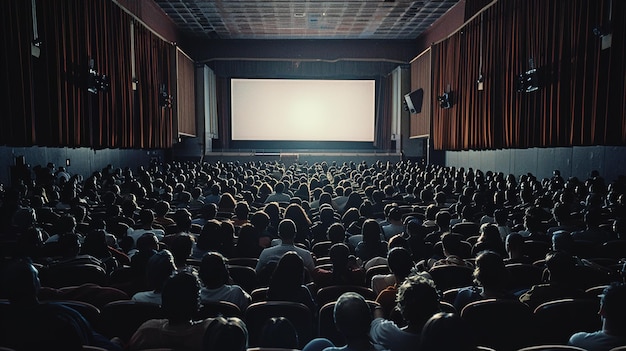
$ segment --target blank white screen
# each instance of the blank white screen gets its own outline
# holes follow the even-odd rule
[[[374,140],[375,98],[375,80],[302,80],[280,79],[231,79],[232,140],[272,140],[295,141],[349,141],[370,142]]]

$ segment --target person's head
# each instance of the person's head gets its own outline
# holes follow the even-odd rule
[[[461,242],[461,238],[453,233],[447,233],[441,236],[442,247],[447,257],[452,255],[457,256],[462,256],[463,247]]]
[[[430,351],[471,351],[476,350],[476,340],[471,330],[471,326],[457,314],[440,312],[430,317],[423,327],[420,340],[420,345],[419,350]]]
[[[369,306],[365,300],[360,294],[353,292],[346,292],[338,298],[334,307],[334,319],[337,330],[344,335],[349,343],[351,340],[367,338],[372,320],[372,314]]]
[[[234,213],[237,218],[237,219],[244,220],[248,219],[249,211],[250,213],[250,208],[247,202],[245,201],[240,201],[235,205],[234,212]]]
[[[219,316],[213,319],[207,327],[203,339],[202,351],[212,351],[216,350],[225,351],[243,351],[247,350],[248,344],[248,332],[245,323],[240,319],[236,317],[229,317],[227,318]]]
[[[576,264],[575,258],[571,254],[561,251],[557,251],[555,252],[551,252],[546,255],[546,262],[545,260],[546,267],[549,273],[549,277],[550,281],[557,282],[564,282],[569,283],[572,279]]]
[[[389,221],[395,223],[401,222],[402,218],[402,213],[398,207],[396,206],[395,206],[390,209],[388,216]]]
[[[146,269],[146,279],[148,288],[156,292],[161,292],[166,281],[176,270],[176,266],[174,262],[174,258],[169,250],[163,250],[153,255],[148,261]]]
[[[158,248],[158,239],[154,233],[150,232],[143,233],[137,240],[136,244],[136,248],[140,251],[148,251],[155,250],[155,252]]]
[[[514,232],[507,235],[505,243],[505,247],[508,254],[510,258],[523,255],[524,245],[524,237],[520,234],[518,232]]]
[[[191,254],[195,240],[193,236],[187,233],[183,233],[176,236],[172,242],[170,248],[170,250],[176,262],[180,265],[184,264]]]
[[[228,283],[229,277],[229,271],[228,273],[226,258],[221,254],[217,252],[208,252],[203,257],[200,265],[199,276],[205,287],[209,289],[216,289]]]
[[[85,236],[81,252],[84,254],[88,254],[100,259],[110,257],[111,255],[110,251],[109,251],[106,239],[106,234],[105,230],[99,229],[95,230],[92,230]]]
[[[155,216],[154,212],[150,209],[143,209],[139,211],[139,219],[142,225],[147,227],[152,225],[152,224],[154,220]]]
[[[574,239],[571,235],[571,233],[565,230],[558,230],[553,233],[552,238],[552,250],[555,251],[571,252],[575,244]]]
[[[262,211],[255,211],[250,218],[250,223],[261,232],[263,231],[269,226],[270,222],[270,217],[268,214],[261,210]]]
[[[283,242],[293,242],[294,239],[296,235],[296,226],[293,220],[289,219],[284,219],[279,223],[278,230],[278,234],[280,238],[281,238]]]
[[[409,275],[414,264],[411,257],[411,253],[406,249],[402,247],[395,247],[388,252],[387,257],[388,265],[390,270],[394,275],[398,281],[402,281]]]
[[[173,324],[185,323],[192,320],[199,308],[200,302],[200,283],[198,279],[193,273],[186,271],[181,271],[166,279],[162,292],[162,303],[161,307],[165,317]]]
[[[329,250],[329,256],[331,261],[333,265],[333,270],[338,269],[342,270],[346,269],[350,253],[350,250],[346,244],[342,243],[338,243],[331,246]]]
[[[376,220],[372,219],[368,219],[363,222],[361,234],[363,235],[363,242],[370,244],[374,244],[381,241],[381,233],[382,233],[380,225]]]
[[[609,327],[613,330],[626,330],[626,284],[624,283],[615,282],[605,288],[601,296],[601,301],[600,314],[605,321],[605,328]]]
[[[279,181],[279,183],[278,181],[274,187],[275,192],[278,193],[283,193],[285,189],[285,184],[283,182]]]
[[[272,274],[269,286],[269,289],[283,287],[290,287],[294,288],[302,285],[304,277],[304,266],[302,258],[294,251],[287,251],[279,260]]]
[[[66,258],[73,257],[77,256],[80,252],[81,246],[80,240],[78,235],[74,233],[67,233],[59,237],[58,244],[61,255]]]
[[[434,314],[440,311],[439,295],[434,282],[430,279],[419,274],[409,276],[399,285],[396,297],[397,306],[404,320],[410,325],[421,326]]]
[[[441,230],[447,230],[450,226],[451,215],[448,211],[444,211],[440,210],[435,216],[435,221],[440,231]]]
[[[327,231],[327,235],[329,240],[334,243],[343,243],[345,240],[345,230],[344,226],[340,223],[334,223],[329,226],[329,227]]]
[[[169,212],[170,208],[170,204],[165,201],[161,200],[156,203],[154,208],[155,210],[155,215],[158,217],[163,217]],[[141,218],[141,212],[140,214],[140,220]],[[143,219],[142,222],[143,224]]]
[[[261,330],[259,342],[259,347],[273,348],[298,349],[299,347],[298,333],[293,324],[285,317],[272,317],[265,322]]]
[[[492,251],[481,251],[476,258],[476,265],[473,274],[474,282],[480,286],[487,288],[504,288],[508,282],[509,278],[507,270],[500,255]]]

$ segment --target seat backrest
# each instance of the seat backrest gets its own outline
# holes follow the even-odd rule
[[[574,299],[568,298],[543,303],[536,308],[533,314],[534,323],[539,330],[549,330],[549,333],[540,333],[539,337],[542,344],[567,344],[571,335],[577,332],[593,332],[601,329],[602,325],[598,312],[600,307],[600,303],[599,298],[579,299]]]
[[[599,245],[595,250],[595,257],[603,257],[608,258],[619,259],[624,258],[624,254],[626,251],[626,240],[612,240]]]
[[[40,276],[42,286],[46,286],[54,288],[59,288],[73,286],[78,286],[87,283],[92,283],[103,286],[107,284],[108,276],[104,268],[94,264],[64,264],[57,266],[53,265],[42,271]]]
[[[316,299],[319,306],[321,306],[329,302],[336,301],[343,293],[348,292],[355,292],[359,294],[367,300],[375,300],[376,296],[372,289],[366,287],[355,285],[334,285],[320,288],[317,292]]]
[[[435,283],[438,290],[445,291],[450,289],[471,286],[473,283],[473,269],[467,266],[451,265],[442,265],[434,267],[429,270],[430,275]]]
[[[551,247],[549,242],[545,241],[537,240],[525,240],[523,246],[523,253],[533,260],[537,260],[544,259],[546,255],[549,251]]]
[[[165,318],[160,306],[155,304],[128,300],[123,301],[117,301],[106,304],[101,310],[100,321],[95,329],[108,338],[118,337],[127,343],[139,326],[148,320],[153,319]]]
[[[318,315],[317,337],[328,338],[335,346],[342,346],[346,344],[345,338],[336,328],[334,320],[334,308],[336,303],[335,301],[329,302],[320,307]],[[371,300],[366,300],[372,311],[381,304]]]
[[[529,308],[525,305],[517,300],[499,299],[486,299],[473,302],[465,306],[461,312],[461,318],[465,319],[471,327],[474,334],[479,345],[490,347],[500,351],[515,350],[521,347],[533,345],[534,330],[531,326],[531,318],[532,314]]]
[[[530,288],[534,285],[541,284],[544,269],[540,267],[530,264],[516,263],[506,265],[506,268],[510,275],[511,281],[511,290],[516,291]]]
[[[245,311],[245,320],[249,335],[249,346],[254,347],[259,345],[261,333],[263,327],[267,320],[273,317],[284,317],[292,323],[298,334],[299,346],[301,348],[313,338],[314,329],[313,324],[314,319],[313,314],[306,305],[300,303],[284,301],[264,301],[251,304]]]
[[[258,258],[250,257],[233,257],[228,259],[227,263],[229,264],[227,265],[245,266],[253,268],[255,268],[258,262]]]
[[[250,294],[252,299],[252,303],[257,302],[266,301],[267,299],[267,293],[269,289],[268,287],[261,287],[253,290]]]
[[[79,301],[73,300],[58,300],[56,301],[48,301],[60,304],[73,309],[80,313],[92,326],[97,324],[99,321],[101,311],[93,305],[86,302]]]
[[[366,274],[366,286],[371,286],[372,277],[375,275],[385,275],[390,273],[390,269],[389,269],[388,265],[384,264],[383,265],[379,265],[373,266],[367,269]]]
[[[329,253],[330,247],[334,244],[330,241],[322,241],[316,243],[312,246],[311,251],[316,257],[324,257],[329,255]]]
[[[229,273],[235,284],[239,285],[243,289],[248,293],[251,293],[258,285],[258,281],[255,269],[247,266],[228,265],[228,269]]]
[[[203,302],[201,307],[196,315],[194,319],[199,320],[220,316],[227,317],[233,317],[242,318],[243,314],[239,307],[235,304],[231,302],[225,301],[212,301],[210,302]]]
[[[569,345],[553,344],[546,344],[544,345],[538,345],[527,347],[517,350],[518,351],[588,351],[579,347]]]

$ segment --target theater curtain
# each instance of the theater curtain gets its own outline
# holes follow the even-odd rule
[[[432,46],[433,83],[432,88],[433,143],[436,150],[453,150],[573,146],[571,145],[623,145],[626,141],[626,77],[624,64],[626,23],[626,3],[619,1],[574,0],[568,1],[511,0],[496,2],[475,16],[459,31],[442,41]],[[527,93],[517,92],[517,76],[533,67],[538,69],[543,82],[539,90]],[[601,50],[601,38],[593,34],[594,27],[602,25],[606,26],[610,23],[612,34],[612,47]],[[451,92],[452,106],[448,109],[440,108],[436,97],[444,92]],[[477,80],[482,72],[484,79],[484,90],[478,90]]]
[[[163,88],[168,95],[173,95],[172,68],[176,51],[175,47],[171,44],[162,40],[145,27],[137,26],[135,30],[135,55],[138,79],[138,98],[139,104],[137,117],[138,121],[138,129],[135,138],[142,148],[167,148],[172,146],[174,137],[173,108],[160,105],[159,96]]]
[[[158,87],[155,82],[170,81],[173,46],[152,34],[145,34],[146,28],[136,24],[137,63],[139,84],[137,92],[132,90],[131,53],[131,25],[132,17],[111,1],[105,0],[75,1],[35,1],[36,22],[32,12],[32,1],[16,0],[0,1],[0,45],[4,51],[0,56],[0,102],[3,107],[3,127],[0,132],[0,144],[15,146],[52,146],[110,148],[159,148],[172,146],[172,113],[158,108]],[[88,92],[90,66],[100,75],[105,75],[109,83],[107,91],[99,91],[95,94]],[[31,55],[31,44],[34,38],[33,21],[37,26],[40,52],[38,57]]]

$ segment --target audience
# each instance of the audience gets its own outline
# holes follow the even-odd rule
[[[83,345],[88,345],[102,347],[108,350],[123,350],[120,346],[108,340],[101,335],[95,332],[85,319],[79,312],[60,303],[49,302],[40,304],[38,297],[40,286],[38,271],[29,259],[17,259],[6,264],[2,270],[1,283],[1,298],[8,298],[9,304],[0,315],[0,345],[10,347],[16,350],[43,350],[47,349],[72,350],[81,350]]]
[[[208,252],[203,257],[200,265],[199,276],[203,284],[200,295],[201,303],[223,301],[231,302],[239,307],[240,311],[245,311],[251,301],[251,297],[240,286],[229,284],[231,279],[227,267],[226,258],[222,256],[219,252]]]
[[[297,234],[296,224],[290,219],[283,219],[278,226],[278,234],[281,240],[279,245],[267,248],[262,251],[255,269],[258,274],[263,274],[262,271],[272,264],[277,263],[286,252],[293,251],[300,256],[304,264],[304,266],[309,272],[313,272],[315,268],[314,261],[311,252],[294,244],[294,241]]]
[[[403,351],[404,350],[414,350],[419,343],[423,327],[427,320],[434,314],[440,311],[439,296],[433,281],[420,274],[410,276],[403,281],[398,288],[397,299],[397,307],[406,325],[403,327],[398,326],[395,322],[384,319],[382,310],[378,308],[375,312],[374,319],[371,324],[370,336],[378,351],[386,349]]]
[[[476,298],[505,297],[507,293],[487,273],[502,272],[502,263],[480,253],[485,249],[509,256],[503,262],[533,264],[525,240],[553,241],[553,252],[545,258],[549,281],[535,286],[519,298],[533,308],[543,302],[560,298],[586,296],[576,287],[585,285],[582,276],[568,276],[571,264],[599,266],[614,279],[618,278],[616,271],[626,257],[594,257],[600,245],[624,237],[624,203],[626,188],[624,176],[607,185],[597,172],[585,181],[557,177],[538,179],[532,174],[513,175],[462,168],[418,165],[410,161],[362,163],[321,162],[285,165],[278,161],[238,162],[152,162],[149,167],[139,166],[136,171],[108,166],[86,178],[55,171],[56,167],[38,167],[35,178],[0,190],[2,221],[0,236],[3,257],[31,257],[41,271],[43,284],[48,284],[47,272],[52,269],[61,273],[71,265],[88,265],[99,270],[95,275],[109,278],[97,282],[122,288],[136,300],[161,304],[163,283],[176,269],[185,271],[190,256],[198,261],[209,253],[222,256],[214,262],[223,268],[225,257],[259,258],[255,270],[261,284],[270,285],[270,277],[283,255],[303,262],[293,262],[297,277],[294,285],[299,289],[311,279],[321,285],[363,282],[365,269],[379,263],[395,264],[389,255],[398,246],[410,250],[412,261],[424,260],[427,264],[414,266],[413,270],[423,271],[440,264],[476,265],[475,275],[477,286],[461,290],[458,295],[471,294],[459,307]],[[321,263],[326,257],[314,257],[308,249],[314,243],[327,240],[341,244],[328,252],[333,269],[315,268],[316,259]],[[223,290],[234,282],[215,273],[214,285],[205,282],[201,295],[212,289]],[[477,233],[480,223],[483,231],[473,248],[468,233]],[[270,197],[279,193],[287,196],[281,205]],[[398,213],[412,212],[402,223],[397,221]],[[406,273],[396,275],[394,279],[397,288]],[[391,316],[397,327],[409,322]],[[432,323],[444,323],[453,319],[441,316]],[[385,301],[394,302],[391,288]],[[452,234],[450,224],[460,223],[466,227],[456,226]],[[352,342],[357,347],[366,343]],[[316,293],[312,285],[309,295]]]
[[[340,296],[337,300],[333,311],[335,324],[338,331],[345,337],[346,345],[342,347],[334,345],[331,341],[322,338],[314,339],[307,344],[302,351],[370,351],[374,348],[370,338],[370,324],[372,320],[372,313],[368,304],[362,296],[353,292],[346,292]]]
[[[144,322],[133,335],[128,346],[128,350],[140,350],[154,348],[164,348],[198,350],[202,349],[205,332],[212,323],[213,319],[193,320],[199,309],[200,283],[195,275],[186,271],[181,271],[166,280],[162,293],[162,309],[166,319],[154,319]]]
[[[202,351],[212,351],[216,350],[225,351],[246,351],[248,346],[248,332],[245,323],[240,319],[236,317],[232,317],[226,318],[219,316],[211,321],[207,327],[203,338]]]
[[[271,276],[267,292],[267,299],[269,300],[298,302],[303,304],[309,308],[314,315],[317,311],[317,306],[308,288],[304,284],[305,271],[302,258],[294,251],[288,251],[279,260]]]
[[[576,261],[570,254],[560,251],[547,254],[545,263],[549,282],[532,286],[531,289],[520,296],[519,300],[527,305],[533,310],[541,304],[548,301],[565,298],[581,298],[585,297],[584,291],[577,288],[575,271]]]
[[[132,296],[132,300],[142,302],[146,302],[161,305],[162,301],[162,290],[169,277],[175,272],[177,268],[174,262],[174,258],[169,250],[163,250],[156,253],[148,260],[145,278],[148,291],[138,292]]]
[[[615,282],[604,289],[602,294],[599,314],[602,320],[602,330],[593,332],[579,332],[571,336],[568,343],[570,345],[580,347],[589,350],[609,350],[615,347],[626,345],[626,284]]]

